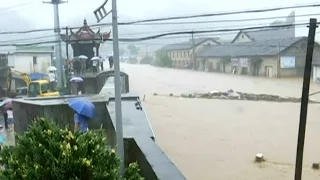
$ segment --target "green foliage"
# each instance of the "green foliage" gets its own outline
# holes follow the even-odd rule
[[[139,167],[137,163],[132,163],[132,165],[131,163],[126,171],[126,173],[124,177],[124,180],[144,180],[139,173],[140,171]]]
[[[128,44],[128,49],[131,55],[138,55],[139,53],[139,51],[140,49],[134,45],[130,44],[129,46]]]
[[[159,52],[156,52],[156,58],[151,64],[155,66],[166,67],[172,67],[172,61],[171,59],[166,52],[161,51],[157,51]]]
[[[90,131],[86,133],[74,133],[67,129],[61,129],[51,120],[44,118],[37,118],[27,132],[17,138],[17,142],[16,146],[5,147],[0,153],[0,162],[4,167],[1,179],[16,180],[55,180],[59,179],[64,180],[117,180],[120,168],[120,161],[113,149],[107,148],[106,139],[102,130],[94,131]],[[130,180],[143,180],[139,173],[139,168],[136,164],[132,164],[127,168],[125,176],[121,179]]]

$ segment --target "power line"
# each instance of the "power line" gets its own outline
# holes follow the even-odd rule
[[[168,22],[150,23],[140,23],[136,25],[172,25],[189,24],[199,24],[214,23],[237,22],[255,21],[270,20],[275,19],[286,18],[289,16],[274,16],[272,17],[254,18],[237,19],[233,19],[215,20],[200,21],[196,21],[172,22]],[[319,13],[314,13],[312,14],[308,14],[296,15],[293,17],[300,17],[315,16],[320,15]]]
[[[18,8],[21,9],[19,8],[23,8],[30,5],[34,3],[35,2],[33,2],[31,1],[27,2],[19,4],[12,6],[11,7],[3,8],[5,10],[1,12],[0,15],[2,15],[2,16],[6,14],[10,14],[9,13],[14,11]]]
[[[33,40],[38,39],[50,38],[54,38],[56,36],[52,35],[48,35],[46,36],[40,36],[28,38],[23,38],[15,39],[0,41],[0,43],[7,43],[15,41]],[[161,31],[147,32],[131,33],[121,34],[124,35],[134,35],[156,33],[180,32],[178,31],[166,30],[168,31]],[[180,38],[191,37],[188,35],[183,35],[181,36],[167,37],[163,37],[160,39],[165,39]],[[210,34],[213,36],[226,35],[235,34],[235,32],[226,32],[224,33],[220,33]],[[211,27],[201,28],[197,28],[198,30],[201,29],[206,29],[225,28],[230,26],[220,26],[218,27]],[[190,27],[189,29],[180,29],[180,31],[191,31]],[[272,31],[275,29],[265,29],[267,30],[262,30],[265,31]],[[233,26],[234,29],[236,27],[243,28],[243,26]],[[305,21],[297,21],[301,23],[305,22],[308,23]],[[202,37],[208,37],[208,35],[203,36],[203,34]],[[202,36],[200,35],[199,35],[195,37],[197,37]],[[299,28],[303,27],[301,26],[302,27],[297,27]]]
[[[232,15],[239,14],[258,13],[265,12],[282,10],[291,9],[309,8],[312,7],[319,7],[320,5],[320,3],[315,3],[313,4],[305,4],[289,6],[277,7],[261,9],[247,10],[234,11],[224,12],[212,13],[196,15],[182,16],[178,16],[162,18],[148,19],[136,21],[127,22],[123,23],[119,23],[119,25],[128,25],[133,24],[150,22],[159,21],[175,20],[186,19],[197,18],[206,17],[219,16]]]
[[[135,35],[157,33],[166,33],[171,32],[188,31],[195,29],[193,28],[189,28],[185,29],[179,29],[179,31],[168,30],[162,31],[151,31],[145,32],[129,33],[121,34],[122,36],[125,35]],[[56,37],[53,35],[47,35],[45,36],[41,36],[26,38],[12,39],[8,40],[0,41],[0,43],[3,43],[17,41],[31,40],[38,39],[51,38]],[[231,26],[216,26],[214,27],[209,27],[201,28],[197,28],[197,30],[202,29],[208,29],[223,28],[227,28]],[[233,28],[241,28],[246,27],[251,25],[253,24],[243,25],[233,26]],[[223,33],[225,34],[221,34],[219,35],[233,34],[235,33]],[[295,21],[298,23],[307,22],[305,21]],[[262,24],[255,24],[258,25],[264,25]]]
[[[150,36],[139,38],[119,38],[119,41],[126,42],[136,42],[150,40],[159,38],[167,36],[180,35],[187,34],[191,35],[192,34],[201,34],[217,32],[226,32],[243,31],[261,29],[266,29],[266,28],[270,29],[270,26],[254,26],[256,27],[251,27],[232,29],[219,29],[211,30],[191,31],[186,31],[176,32],[166,33]],[[56,41],[45,41],[41,42],[30,43],[20,44],[0,44],[0,46],[27,46],[45,44],[58,42]],[[299,26],[306,26],[309,24],[307,23],[301,23],[299,24],[281,25],[277,25],[271,27],[273,28],[281,28]],[[80,40],[76,40],[74,41],[68,41],[71,42],[76,42]],[[107,41],[112,41],[112,39],[108,39]],[[91,40],[88,41],[92,41],[92,38]],[[99,40],[101,39],[96,39]]]
[[[288,6],[269,8],[262,9],[248,10],[232,11],[226,12],[212,13],[208,14],[204,14],[185,16],[180,16],[161,18],[151,19],[139,20],[135,21],[123,22],[118,23],[118,25],[132,25],[136,24],[152,22],[159,21],[175,20],[186,19],[197,18],[206,17],[221,16],[228,15],[241,14],[256,13],[273,11],[289,9],[309,8],[314,7],[319,7],[320,3],[316,3],[318,4],[308,4],[298,5]],[[38,32],[47,31],[51,31],[55,29],[53,28],[47,28],[43,29],[27,30],[23,31],[5,32],[0,32],[0,34],[20,34]],[[109,23],[102,23],[98,24],[94,24],[89,26],[90,27],[105,26],[110,26],[113,24]],[[73,29],[80,28],[83,26],[75,26],[73,27],[69,27],[69,28]],[[241,21],[241,19],[240,19],[236,21]],[[66,27],[64,28],[60,28],[62,29],[66,29]]]

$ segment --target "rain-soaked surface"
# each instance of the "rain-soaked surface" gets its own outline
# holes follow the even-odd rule
[[[237,76],[224,74],[197,72],[185,70],[158,68],[146,65],[138,65],[122,64],[121,68],[129,74],[132,90],[136,90],[141,96],[145,95],[144,105],[156,135],[156,140],[159,145],[189,180],[292,180],[294,176],[294,168],[300,108],[300,103],[285,103],[242,101],[196,99],[187,99],[158,96],[153,96],[153,93],[166,94],[170,93],[179,94],[185,92],[206,92],[214,90],[225,90],[232,89],[252,93],[266,93],[299,97],[301,95],[302,79],[271,79],[260,77]],[[319,141],[320,133],[319,105],[310,104],[309,107],[305,146],[303,179],[310,180],[320,179],[320,171],[315,171],[311,169],[312,162],[320,162],[320,145]],[[261,165],[253,163],[256,153],[263,153],[267,161]],[[320,85],[312,84],[310,92],[320,90]],[[320,99],[316,96],[312,98]]]

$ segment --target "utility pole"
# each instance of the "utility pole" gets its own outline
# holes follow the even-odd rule
[[[305,139],[305,135],[307,116],[308,109],[309,93],[310,80],[312,64],[313,52],[314,48],[315,34],[317,26],[317,19],[311,17],[309,25],[309,30],[307,46],[304,74],[302,92],[301,104],[300,115],[299,130],[298,134],[297,151],[296,155],[295,172],[295,176],[294,180],[301,180],[302,175],[304,144]]]
[[[44,2],[42,3],[48,4],[52,4],[54,9],[54,25],[55,39],[56,39],[54,51],[55,51],[55,65],[57,69],[57,81],[58,87],[62,87],[64,83],[63,82],[63,67],[64,63],[62,58],[61,45],[60,31],[59,12],[59,4],[67,3],[67,1],[59,0],[50,0],[52,1]]]
[[[278,68],[277,77],[281,77],[281,73],[280,75],[281,71],[281,55],[280,54],[281,50],[280,46],[280,42],[278,42],[278,66],[277,70]]]
[[[119,52],[118,31],[117,10],[116,0],[112,0],[112,11],[113,41],[113,47],[114,67],[114,73],[115,89],[115,97],[116,123],[116,127],[117,145],[117,149],[121,162],[120,170],[120,174],[123,175],[124,173],[124,150],[122,122],[122,112],[121,95],[120,74],[120,69]]]
[[[67,60],[69,60],[69,34],[68,33],[69,29],[70,28],[66,27],[66,36],[65,34],[66,38],[66,41],[65,39],[66,43],[66,52]]]
[[[195,47],[194,38],[194,34],[192,31],[192,48],[193,54],[192,52],[193,55],[192,56],[193,58],[194,70],[197,70],[196,67],[197,69],[197,66],[195,54]]]

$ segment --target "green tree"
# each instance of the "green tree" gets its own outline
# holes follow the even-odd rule
[[[156,58],[151,64],[155,66],[166,67],[172,67],[172,61],[170,57],[168,56],[167,52],[163,51],[157,51],[156,54]]]
[[[134,45],[130,44],[131,45],[127,45],[129,46],[127,47],[131,55],[138,55],[140,49]]]
[[[92,131],[83,134],[79,133],[74,133],[67,129],[61,129],[51,120],[44,118],[37,118],[27,132],[17,138],[16,142],[16,146],[4,147],[0,154],[0,164],[4,166],[4,170],[0,176],[0,179],[9,180],[61,180],[100,180],[104,179],[119,180],[118,176],[120,169],[120,161],[116,154],[114,149],[108,148],[106,142],[105,134],[102,130]],[[131,164],[127,169],[125,175],[122,179],[139,180],[143,180],[139,173],[139,169],[137,164]]]

